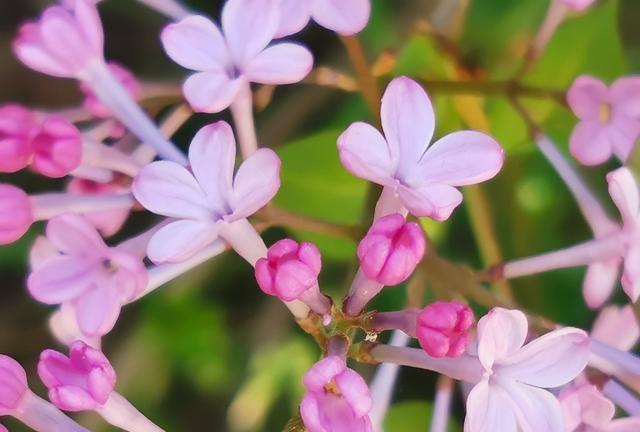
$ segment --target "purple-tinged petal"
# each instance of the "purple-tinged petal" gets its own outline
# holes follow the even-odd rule
[[[399,77],[391,81],[386,90],[382,99],[381,116],[384,133],[392,155],[399,154],[400,164],[398,171],[399,176],[410,173],[422,156],[430,143],[435,129],[435,117],[431,101],[422,87],[414,81],[406,77]]]
[[[313,57],[310,51],[306,48],[300,45],[292,43],[281,43],[270,46],[261,52],[249,62],[244,71],[245,75],[249,81],[264,84],[276,85],[297,83],[305,78],[309,73],[313,67]]]
[[[100,255],[108,248],[94,226],[85,218],[79,215],[71,214],[65,214],[52,219],[47,223],[46,230],[46,236],[60,252],[66,254],[90,257]]]
[[[586,120],[577,124],[572,133],[569,140],[569,149],[573,157],[579,162],[584,165],[589,166],[597,165],[603,163],[609,159],[613,152],[613,146],[610,140],[607,130],[607,126],[602,124],[599,120]]]
[[[87,290],[94,282],[97,270],[95,265],[98,265],[94,259],[88,260],[75,257],[65,256],[57,256],[49,259],[32,272],[29,276],[27,282],[28,289],[30,293],[36,300],[48,304],[59,304],[76,298]]]
[[[29,263],[31,270],[35,270],[39,267],[50,258],[59,255],[59,251],[47,237],[43,236],[38,236],[34,242],[29,252]]]
[[[96,402],[86,390],[82,388],[73,386],[60,386],[51,389],[49,392],[49,398],[54,405],[60,409],[71,412],[91,411],[95,409],[99,406]]]
[[[620,112],[631,118],[640,119],[640,76],[630,76],[621,78],[615,81],[610,88],[610,98],[614,113]]]
[[[49,349],[42,352],[40,356],[40,360],[38,364],[38,374],[42,382],[47,388],[60,386],[70,382],[77,381],[78,372],[71,363],[69,358],[63,354],[53,350]]]
[[[579,387],[568,387],[560,393],[559,399],[565,419],[566,430],[574,431],[580,426],[593,427],[602,430],[609,430],[607,428],[615,414],[615,405],[609,400],[593,385],[586,384]]]
[[[274,38],[280,38],[297,33],[303,29],[309,22],[311,15],[311,4],[312,0],[280,0],[279,4],[280,20],[278,29]]]
[[[622,277],[622,285],[624,291],[634,304],[640,296],[640,245],[637,241],[628,251],[624,259],[624,269]]]
[[[512,403],[509,399],[507,394],[499,386],[489,384],[487,380],[483,380],[474,387],[469,394],[466,404],[466,415],[464,425],[464,432],[486,432],[509,431],[516,431],[517,427],[515,414],[513,410]]]
[[[485,369],[491,370],[494,364],[499,362],[504,359],[509,359],[521,348],[525,341],[528,331],[528,325],[526,317],[523,313],[517,310],[510,310],[502,308],[494,308],[478,321],[478,356],[480,361]]]
[[[343,372],[347,369],[344,359],[337,356],[328,356],[313,365],[305,375],[303,379],[304,385],[310,390],[316,392],[323,391],[325,386],[339,374]]]
[[[537,387],[554,388],[568,383],[584,370],[589,359],[590,351],[590,344],[588,335],[582,330],[574,328],[562,328],[548,333],[532,341],[516,352],[512,352],[509,356],[501,358],[495,372],[501,377],[508,377],[517,381]]]
[[[613,150],[617,158],[624,163],[628,160],[635,147],[637,139],[640,137],[640,117],[634,118],[624,115],[614,114],[610,121],[607,130]]]
[[[110,332],[115,325],[121,310],[120,293],[115,285],[104,283],[84,293],[74,301],[74,308],[78,325],[82,332],[89,337],[102,336]]]
[[[35,134],[33,134],[30,141],[33,151],[33,159],[31,163],[31,168],[35,171],[49,177],[56,178],[64,177],[74,170],[79,167],[82,161],[82,138],[80,132],[74,125],[63,118],[55,116],[49,116],[42,124]]]
[[[559,402],[554,395],[548,391],[535,387],[508,380],[501,380],[499,386],[503,388],[508,396],[513,405],[513,409],[519,426],[518,430],[529,431],[564,432],[564,421],[562,412]]]
[[[310,432],[330,432],[323,425],[321,419],[322,414],[320,405],[319,404],[318,396],[313,392],[308,392],[304,397],[300,405],[300,413],[306,429]]]
[[[13,50],[17,58],[28,67],[39,72],[53,76],[60,77],[71,77],[73,74],[62,61],[54,57],[48,52],[44,46],[40,33],[39,25],[33,22],[29,22],[21,26],[19,30],[18,35],[13,42]]]
[[[161,32],[161,41],[168,56],[175,62],[188,69],[199,71],[216,71],[225,72],[230,62],[230,58],[225,40],[218,27],[206,17],[194,15],[186,18],[177,23],[170,24]]]
[[[111,265],[115,267],[115,271],[111,275],[112,283],[120,293],[120,298],[122,303],[127,302],[135,298],[141,292],[145,289],[148,281],[148,275],[147,270],[142,260],[137,256],[131,253],[115,248],[111,248],[108,255]]]
[[[368,414],[372,407],[372,401],[369,388],[364,379],[356,371],[349,369],[347,369],[336,376],[335,381],[342,395],[353,410],[357,417],[361,417]]]
[[[404,186],[398,187],[398,193],[403,204],[413,216],[424,217],[429,217],[435,220],[440,221],[447,220],[455,209],[462,203],[463,197],[461,193],[454,187],[442,184],[434,184],[415,189]]]
[[[194,111],[208,113],[217,113],[229,107],[237,95],[240,88],[244,82],[244,78],[232,79],[224,72],[216,71],[214,72],[203,72],[192,75],[186,80],[183,86],[183,92],[185,97]]]
[[[278,28],[280,18],[277,4],[277,0],[228,0],[224,7],[222,14],[222,28],[232,56],[237,66],[244,69],[254,57],[260,53],[272,40]]]
[[[609,90],[603,82],[590,76],[583,75],[576,79],[567,93],[567,101],[570,107],[576,116],[582,120],[586,120],[599,121],[601,104],[608,103]]]
[[[618,282],[618,278],[620,271],[621,259],[615,258],[609,261],[599,262],[594,262],[588,266],[583,284],[583,296],[588,307],[592,309],[596,309],[603,305],[610,296]]]
[[[238,219],[247,217],[253,214],[271,201],[278,191],[280,187],[280,171],[281,161],[275,152],[270,149],[262,148],[253,153],[250,157],[243,162],[235,176],[233,184],[233,196],[232,200],[233,218]]]
[[[210,220],[210,212],[206,206],[206,195],[190,172],[185,168],[176,163],[168,161],[158,161],[144,167],[135,179],[132,185],[132,191],[136,199],[148,210],[154,213],[166,216],[178,218]]]
[[[166,263],[172,263],[184,261],[214,241],[217,237],[217,229],[211,222],[205,221],[199,221],[184,220],[173,222],[159,230],[151,239],[147,248],[147,252],[150,260],[157,264]]]
[[[625,226],[633,229],[638,224],[640,216],[640,192],[633,173],[625,166],[607,174],[607,179],[609,187],[609,194],[617,207],[622,217],[623,222]]]
[[[364,29],[369,21],[371,10],[370,0],[325,0],[317,1],[312,2],[312,16],[317,23],[324,27],[334,31],[342,35],[347,36],[358,33]]]

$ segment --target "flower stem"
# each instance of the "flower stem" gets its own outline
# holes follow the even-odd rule
[[[619,350],[611,346],[598,341],[594,339],[591,339],[591,348],[593,354],[604,359],[617,366],[635,375],[640,375],[640,358],[634,354],[624,351]]]
[[[165,431],[152,422],[140,412],[128,401],[124,397],[114,391],[105,404],[100,408],[96,410],[106,421],[115,426],[130,432],[163,432]]]
[[[631,416],[640,416],[640,401],[637,396],[628,390],[614,379],[610,379],[603,387],[603,393],[617,405],[620,407]]]
[[[399,330],[412,337],[415,337],[416,333],[416,323],[417,317],[421,310],[416,308],[405,309],[406,310],[387,312],[377,312],[372,316],[367,329],[375,332],[379,332],[387,330]]]
[[[49,402],[39,397],[30,391],[27,391],[15,413],[12,414],[24,424],[37,431],[42,432],[90,432],[74,421]]]
[[[253,96],[249,82],[245,82],[239,91],[237,96],[230,108],[234,122],[239,145],[243,159],[246,159],[254,153],[258,148],[258,143],[254,120],[253,107]]]
[[[367,278],[363,271],[359,269],[350,288],[349,294],[348,294],[343,303],[343,310],[345,315],[353,317],[358,316],[363,310],[369,301],[375,297],[385,286],[374,280]]]

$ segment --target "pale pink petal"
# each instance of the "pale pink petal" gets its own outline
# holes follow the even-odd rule
[[[509,310],[502,308],[494,308],[478,321],[478,357],[484,368],[491,369],[494,363],[509,358],[521,348],[526,338],[528,331],[528,325],[526,317],[523,313],[517,310]]]
[[[322,26],[345,36],[352,35],[358,33],[364,29],[368,23],[371,11],[371,7],[370,0],[316,0],[312,2],[312,15],[315,21]]]
[[[610,141],[612,144],[614,152],[617,158],[624,163],[626,162],[635,148],[637,139],[640,137],[640,117],[634,118],[624,115],[614,114],[607,129]]]
[[[607,179],[609,187],[609,194],[616,205],[622,217],[625,226],[630,227],[634,227],[638,222],[640,215],[640,192],[633,173],[625,166],[607,174]]]
[[[272,41],[278,28],[280,18],[277,4],[277,0],[228,0],[224,7],[222,14],[222,27],[232,56],[238,67],[243,68]]]
[[[400,163],[398,174],[409,173],[415,167],[427,148],[433,136],[435,125],[435,117],[431,101],[422,87],[414,81],[406,77],[399,77],[391,81],[386,90],[382,99],[381,114],[383,129],[393,157],[399,153]]]
[[[507,394],[498,386],[489,384],[487,380],[483,380],[474,387],[469,394],[466,404],[466,415],[464,425],[464,432],[492,432],[503,431],[515,432],[517,429],[516,418],[510,401]]]
[[[313,66],[313,57],[310,51],[304,47],[300,45],[292,43],[283,43],[270,46],[260,53],[248,63],[244,72],[248,80],[256,83],[277,85],[282,84],[291,84],[296,83],[304,79],[309,73]]]
[[[602,309],[592,327],[591,333],[591,337],[620,350],[627,351],[634,347],[640,337],[640,329],[631,305],[626,305],[622,307],[611,305]]]
[[[303,29],[309,22],[311,15],[311,2],[314,0],[280,0],[279,5],[280,15],[279,26],[275,36],[276,39],[297,33]]]
[[[93,284],[96,274],[96,262],[93,260],[84,260],[68,256],[55,256],[43,263],[29,275],[27,282],[27,286],[30,293],[36,300],[48,304],[58,304],[75,298],[84,292]]]
[[[101,20],[95,3],[94,1],[88,1],[76,1],[74,11],[75,17],[79,27],[82,32],[86,42],[88,42],[92,47],[94,53],[102,53],[104,50],[104,33]]]
[[[569,140],[569,150],[574,158],[584,165],[591,166],[600,164],[606,161],[612,156],[613,150],[613,145],[610,140],[607,130],[607,126],[598,121],[585,120],[577,124],[572,133]]]
[[[122,303],[127,302],[133,299],[146,288],[148,280],[148,275],[147,270],[141,258],[133,254],[118,248],[110,248],[108,257],[117,269],[111,277],[113,285],[117,287],[117,290],[121,293],[120,298]]]
[[[610,95],[612,107],[615,113],[621,112],[630,117],[640,119],[640,76],[630,76],[621,78],[615,81],[610,88]]]
[[[68,254],[75,254],[87,256],[97,255],[106,250],[106,245],[94,226],[85,218],[81,216],[72,214],[66,214],[54,218],[49,221],[46,228],[46,234],[48,239],[57,247],[60,252]]]
[[[236,142],[231,127],[223,120],[204,127],[199,130],[192,141],[189,150],[189,159],[193,173],[201,188],[206,194],[209,205],[219,215],[227,214],[230,210],[228,204],[232,191],[232,186],[236,154]]]
[[[603,305],[610,296],[617,284],[620,271],[621,259],[615,258],[609,261],[597,262],[588,265],[583,284],[583,296],[588,307],[592,309],[596,309]]]
[[[640,243],[636,242],[630,249],[624,259],[624,270],[622,278],[622,282],[623,290],[634,304],[640,296]]]
[[[32,270],[36,269],[50,258],[59,255],[59,251],[58,250],[53,243],[44,236],[38,236],[34,242],[29,252],[29,264]]]
[[[183,94],[195,112],[215,113],[219,112],[229,107],[236,97],[240,88],[244,82],[243,78],[233,79],[229,78],[226,73],[217,71],[218,72],[203,72],[192,75],[186,80],[183,86]]]
[[[351,369],[347,369],[336,376],[335,381],[342,395],[358,417],[364,416],[368,414],[372,407],[372,401],[368,385],[361,375]]]
[[[611,422],[607,427],[606,432],[635,432],[640,431],[640,417],[631,417],[625,418],[617,419]]]
[[[368,124],[360,122],[355,122],[338,138],[339,155],[342,163],[350,172],[358,177],[383,185],[390,185],[394,183],[393,177],[397,168],[398,158],[398,151],[392,151],[383,136],[374,128]]]
[[[514,406],[514,410],[520,430],[534,432],[540,431],[551,432],[564,432],[564,423],[563,414],[559,402],[554,395],[547,391],[536,387],[507,380],[500,380],[500,387],[503,387]]]
[[[323,391],[324,387],[339,374],[346,370],[346,365],[344,360],[338,356],[333,355],[326,357],[313,365],[306,373],[303,379],[304,384],[309,390],[317,392]]]
[[[593,385],[586,384],[576,388],[569,388],[561,392],[559,398],[565,417],[565,425],[569,419],[571,425],[575,425],[571,430],[582,424],[587,426],[600,428],[604,431],[613,419],[615,412],[615,405],[609,400]]]
[[[215,227],[212,223],[204,221],[203,222],[197,221],[184,220],[173,222],[160,229],[151,239],[148,245],[147,250],[148,256],[150,260],[157,264],[181,262],[192,256],[215,240],[217,237],[217,231]]]
[[[48,52],[56,59],[61,62],[75,74],[86,66],[90,61],[95,60],[97,56],[101,56],[102,52],[97,52],[91,44],[91,40],[87,39],[71,13],[62,7],[56,6],[51,6],[43,12],[40,22],[40,35],[45,45]]]
[[[472,131],[463,131],[450,134],[442,138],[430,146],[420,161],[415,176],[416,180],[423,184],[430,183],[441,183],[453,186],[461,186],[479,183],[495,176],[500,170],[504,161],[504,152],[498,143],[491,137],[483,133]]]
[[[310,432],[330,432],[323,425],[321,419],[323,414],[315,392],[308,392],[304,397],[300,405],[300,414],[306,428]]]
[[[89,411],[97,408],[97,403],[86,390],[80,387],[70,386],[59,386],[51,389],[48,394],[49,398],[53,404],[60,407],[66,411]]]
[[[585,368],[589,358],[590,350],[590,343],[588,335],[582,330],[574,328],[562,328],[548,333],[532,341],[520,349],[501,359],[495,371],[502,377],[506,377],[532,386],[548,388],[558,387],[571,381]],[[483,333],[480,344],[479,353],[482,356],[482,345],[485,337]]]
[[[105,286],[95,287],[84,294],[74,301],[74,308],[78,325],[83,333],[91,337],[104,335],[110,332],[114,327],[120,313],[121,305],[118,291],[114,285],[106,284]]]
[[[154,213],[166,216],[179,218],[210,220],[210,213],[206,206],[206,196],[191,173],[185,168],[176,163],[168,161],[158,161],[144,167],[135,179],[132,185],[132,191],[136,199],[148,210]]]
[[[418,188],[411,188],[404,186],[398,187],[398,193],[403,204],[409,211],[412,214],[419,217],[429,217],[438,221],[443,221],[448,219],[451,215],[454,209],[461,204],[463,197],[461,193],[455,188],[451,186],[442,184],[433,184]]]
[[[233,197],[231,201],[233,212],[233,217],[236,219],[247,217],[253,214],[271,201],[280,188],[280,170],[281,162],[279,158],[273,150],[264,148],[258,150],[242,163],[234,179],[233,186]]]
[[[161,32],[161,41],[168,56],[175,62],[188,69],[199,71],[224,71],[230,63],[229,53],[224,39],[218,27],[210,20],[202,16],[193,15],[186,18],[177,23],[170,24]]]
[[[584,75],[577,78],[573,83],[567,93],[567,101],[570,107],[577,117],[583,120],[590,120],[599,121],[600,108],[603,103],[608,103],[609,90],[603,82],[595,78]]]
[[[72,77],[73,73],[63,62],[56,58],[52,57],[50,53],[46,50],[40,36],[39,26],[34,23],[25,23],[19,30],[18,35],[13,42],[13,50],[17,58],[28,67],[42,73],[58,77]]]

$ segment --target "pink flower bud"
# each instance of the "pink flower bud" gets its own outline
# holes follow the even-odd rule
[[[133,73],[123,66],[117,63],[109,63],[108,67],[113,75],[122,85],[133,99],[136,100],[139,98],[141,90],[140,85]],[[98,118],[108,118],[112,116],[111,110],[100,101],[88,84],[81,82],[80,85],[80,89],[85,96],[84,107],[94,116]]]
[[[29,163],[31,156],[31,148],[29,139],[33,130],[36,128],[36,121],[31,111],[19,105],[10,104],[0,107],[0,172],[12,173],[20,170],[26,167]]]
[[[82,158],[82,139],[79,130],[72,124],[63,118],[52,116],[45,120],[38,131],[33,137],[31,141],[33,152],[33,160],[31,166],[34,170],[46,176],[54,178],[64,177],[80,165]]]
[[[0,244],[8,244],[14,242],[23,236],[29,228],[34,220],[31,202],[29,196],[21,189],[15,186],[8,184],[0,184]]]
[[[12,414],[19,406],[23,398],[28,391],[28,387],[26,373],[20,364],[8,356],[0,355],[0,416],[8,415]]]
[[[78,411],[93,410],[102,406],[106,403],[113,391],[116,381],[116,374],[109,361],[102,353],[80,341],[72,343],[68,357],[56,351],[46,350],[42,352],[38,366],[38,373],[42,381],[49,391],[49,397],[53,404],[62,410],[71,411]]]
[[[427,306],[418,316],[416,329],[417,337],[423,350],[432,357],[457,357],[465,353],[468,343],[468,336],[467,332],[474,322],[473,312],[468,306],[454,302],[436,302]]]
[[[269,248],[267,258],[263,258],[257,261],[255,268],[255,276],[262,291],[269,295],[276,296],[285,301],[292,301],[297,299],[306,291],[318,284],[318,278],[321,268],[321,256],[316,246],[311,243],[304,242],[299,245],[291,239],[282,239]]]
[[[407,279],[412,273],[424,254],[426,246],[425,238],[420,227],[415,223],[407,223],[402,215],[397,213],[383,217],[376,221],[358,247],[357,253],[361,263],[361,268],[367,277],[384,285],[396,285]]]

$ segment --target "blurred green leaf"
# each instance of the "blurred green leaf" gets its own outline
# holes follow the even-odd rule
[[[640,33],[638,30],[638,24],[640,21],[640,3],[636,0],[619,0],[618,15],[618,21],[624,54],[629,67],[636,73],[640,70]]]
[[[384,425],[386,430],[390,432],[409,432],[424,431],[428,430],[430,425],[433,407],[429,402],[423,401],[406,401],[392,405],[387,414]],[[454,419],[450,419],[448,431],[453,432],[462,430]]]

